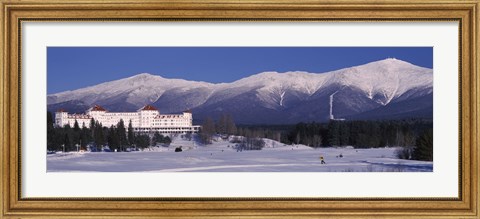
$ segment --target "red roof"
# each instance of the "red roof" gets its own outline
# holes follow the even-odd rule
[[[145,105],[144,107],[139,110],[151,110],[158,111],[157,108],[154,107],[150,105]]]
[[[189,109],[185,111],[183,112],[185,113],[191,113],[193,112]]]
[[[91,111],[106,111],[104,108],[98,105],[94,105],[91,109]]]
[[[63,109],[58,109],[57,112],[67,112]]]

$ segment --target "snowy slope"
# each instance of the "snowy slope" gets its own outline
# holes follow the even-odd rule
[[[408,91],[414,89],[428,89],[432,92],[433,78],[432,70],[416,66],[404,61],[390,58],[385,60],[370,63],[363,65],[320,74],[304,72],[288,72],[284,73],[272,72],[266,72],[254,75],[234,82],[225,87],[227,88],[240,87],[246,90],[250,90],[255,89],[258,93],[258,97],[265,102],[273,105],[284,106],[286,101],[285,96],[289,93],[296,93],[308,97],[321,90],[333,85],[344,87],[357,88],[362,92],[370,99],[374,99],[382,105],[386,105],[396,98]]]
[[[233,144],[227,141],[219,140],[208,146],[197,145],[191,141],[175,138],[170,147],[160,147],[141,152],[124,152],[120,153],[96,152],[79,154],[75,153],[47,155],[47,172],[54,172],[166,172],[413,172],[422,171],[432,172],[434,163],[424,161],[402,160],[395,157],[395,148],[356,149],[350,148],[323,148],[315,149],[302,145],[286,145],[266,138],[266,147],[258,151],[238,151],[233,148]],[[177,146],[182,146],[183,152],[173,152]],[[321,164],[319,156],[324,156],[326,164]]]
[[[383,105],[386,105],[399,96],[412,89],[431,89],[433,85],[433,71],[430,69],[419,67],[403,61],[391,58],[385,60],[374,62],[364,65],[352,68],[344,69],[338,71],[332,72],[332,76],[329,83],[335,83],[350,87],[355,87],[364,92],[368,98],[373,99],[376,95],[386,98],[378,101]]]
[[[131,77],[104,83],[72,91],[67,91],[47,96],[49,99],[48,104],[53,104],[73,100],[80,100],[87,104],[91,105],[106,99],[111,99],[120,96],[125,97],[125,101],[139,107],[149,103],[155,102],[165,92],[174,89],[179,89],[185,91],[197,88],[205,88],[207,89],[213,86],[213,84],[202,82],[189,81],[180,79],[167,79],[160,76],[154,75],[147,73],[142,73]]]
[[[399,102],[432,94],[433,88],[433,69],[418,67],[407,62],[395,59],[386,59],[359,66],[324,73],[290,72],[281,73],[275,72],[265,72],[254,75],[229,83],[212,84],[212,83],[189,81],[178,79],[168,79],[146,73],[127,78],[80,89],[53,94],[48,96],[49,110],[57,110],[53,107],[64,106],[69,101],[78,105],[65,108],[77,109],[81,105],[101,104],[111,111],[120,110],[135,110],[146,104],[152,104],[160,108],[164,112],[179,112],[187,109],[191,109],[202,118],[212,112],[221,113],[228,112],[238,118],[244,118],[245,109],[236,116],[236,107],[240,104],[247,106],[253,111],[249,114],[267,115],[272,114],[273,118],[269,118],[263,122],[278,118],[291,118],[291,122],[299,121],[296,115],[312,113],[312,120],[322,120],[328,118],[328,108],[320,105],[329,104],[328,96],[338,91],[333,102],[335,110],[339,116],[352,116],[389,105],[394,102]],[[252,118],[244,121],[248,123],[256,119]]]

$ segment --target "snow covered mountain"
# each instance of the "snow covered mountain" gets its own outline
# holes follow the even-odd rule
[[[72,112],[82,112],[93,104],[99,104],[111,111],[133,111],[146,104],[151,104],[159,108],[162,113],[179,112],[189,108],[193,111],[195,119],[201,120],[207,116],[215,118],[224,113],[231,113],[238,123],[255,124],[279,124],[316,121],[327,121],[330,117],[330,96],[332,96],[332,111],[335,118],[358,119],[378,119],[419,117],[431,119],[433,110],[433,69],[420,67],[401,60],[389,58],[359,66],[324,73],[292,72],[281,73],[275,72],[264,72],[229,83],[214,84],[205,82],[188,81],[179,79],[169,79],[146,73],[123,79],[104,83],[85,88],[48,95],[48,110],[54,111],[61,107]]]
[[[131,77],[104,83],[72,91],[67,91],[47,96],[48,105],[64,103],[70,101],[79,101],[88,106],[95,104],[99,104],[111,110],[115,111],[134,110],[148,103],[156,102],[159,98],[172,92],[182,92],[195,91],[195,89],[205,90],[209,91],[214,85],[203,82],[196,82],[179,79],[168,79],[146,73],[142,73]]]

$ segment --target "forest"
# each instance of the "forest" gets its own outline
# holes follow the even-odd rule
[[[340,121],[332,120],[327,123],[319,123],[315,122],[307,123],[299,123],[295,125],[268,125],[254,126],[250,125],[237,127],[237,135],[258,138],[266,138],[279,141],[285,144],[301,144],[313,147],[333,147],[352,146],[356,148],[402,147],[397,151],[397,156],[402,159],[429,160],[433,160],[433,124],[432,120],[422,119],[407,119],[405,120],[351,121]]]
[[[127,128],[122,120],[115,126],[105,127],[91,119],[88,129],[85,124],[79,124],[76,120],[73,126],[67,125],[63,127],[54,127],[53,117],[51,113],[47,111],[47,151],[62,151],[66,152],[71,151],[87,150],[87,145],[91,151],[101,151],[106,149],[103,147],[108,145],[108,150],[113,151],[123,151],[136,150],[146,148],[152,145],[161,144],[170,144],[171,140],[169,136],[164,136],[157,132],[153,133],[152,138],[150,135],[141,133],[135,133],[130,120]]]
[[[400,147],[397,153],[398,158],[405,159],[426,160],[433,161],[433,121],[424,119],[389,120],[371,121],[342,121],[332,120],[326,123],[300,123],[293,125],[236,125],[231,115],[223,114],[216,122],[211,118],[206,118],[198,135],[198,140],[205,145],[211,144],[214,135],[228,136],[232,135],[245,137],[243,139],[235,138],[232,143],[240,144],[242,148],[254,150],[261,150],[263,146],[261,139],[268,138],[286,144],[301,144],[313,147],[334,147],[351,146],[358,148]],[[134,132],[131,123],[126,126],[122,120],[115,126],[105,127],[91,119],[89,128],[82,124],[75,122],[74,126],[54,127],[52,114],[47,112],[47,147],[49,151],[75,151],[81,149],[86,149],[87,145],[94,145],[94,150],[101,151],[103,146],[108,145],[111,151],[125,151],[132,148],[145,148],[159,144],[169,144],[172,139],[168,136],[164,136],[157,132],[147,134]],[[185,136],[191,139],[191,135]]]

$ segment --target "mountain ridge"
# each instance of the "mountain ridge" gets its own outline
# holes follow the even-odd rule
[[[96,104],[104,105],[107,109],[127,111],[135,110],[146,104],[152,104],[165,113],[180,112],[186,109],[192,109],[201,120],[207,116],[217,117],[222,113],[228,113],[233,114],[235,119],[247,123],[277,123],[283,120],[293,123],[303,120],[296,114],[303,113],[309,118],[316,121],[325,121],[329,119],[329,112],[325,111],[325,104],[329,104],[328,98],[335,92],[336,99],[332,103],[338,116],[355,118],[355,114],[369,115],[367,111],[384,107],[390,104],[410,100],[433,93],[433,70],[415,65],[401,60],[389,58],[365,64],[322,73],[313,73],[301,71],[292,71],[280,73],[272,71],[259,73],[228,83],[213,83],[180,79],[171,79],[147,73],[141,73],[130,77],[103,83],[75,90],[56,93],[47,96],[48,109],[54,111],[60,104],[65,108],[80,109],[79,105],[86,106]],[[252,116],[244,115],[236,109],[242,104],[251,105],[251,114],[264,115],[266,111],[278,116],[264,121],[260,118],[256,119]],[[311,112],[302,108],[303,105],[310,105]],[[416,112],[405,114],[414,117]],[[75,106],[68,106],[67,102],[72,102]],[[395,114],[404,115],[400,111]],[[433,97],[430,105],[433,106]],[[298,111],[294,109],[303,109]]]

